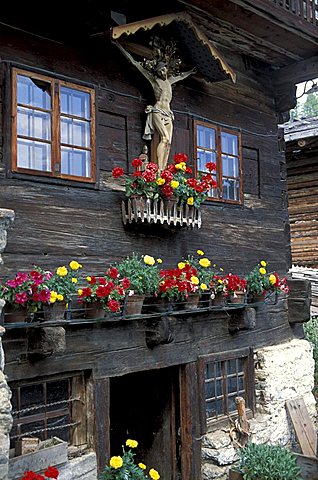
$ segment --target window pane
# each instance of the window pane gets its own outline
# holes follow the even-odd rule
[[[239,201],[239,181],[230,179],[223,179],[223,198],[232,200]]]
[[[237,410],[237,407],[235,401],[236,395],[234,396],[228,396],[227,403],[227,413],[232,412]]]
[[[213,401],[207,401],[206,404],[206,414],[207,418],[211,418],[215,417],[217,412],[216,411],[216,407],[214,399]]]
[[[214,378],[215,375],[214,366],[216,364],[212,363],[207,363],[206,366],[206,379]]]
[[[206,168],[206,163],[211,162],[216,162],[216,153],[214,152],[206,151],[201,149],[197,149],[197,167],[198,171],[208,171]]]
[[[228,378],[228,393],[231,393],[236,392],[237,394],[237,377],[235,376]]]
[[[48,431],[47,434],[48,438],[55,436],[59,437],[60,438],[65,441],[69,442],[70,440],[69,435],[69,431],[70,427],[68,427],[64,426],[70,423],[71,423],[69,415],[48,419],[47,422]]]
[[[216,133],[214,128],[208,128],[198,124],[197,129],[197,143],[198,147],[203,147],[215,150],[216,137]]]
[[[17,160],[17,167],[24,168],[42,171],[51,171],[51,145],[49,144],[33,141],[21,139],[18,139]]]
[[[232,359],[227,362],[227,372],[228,374],[232,374],[237,372],[237,361],[236,359]]]
[[[90,118],[90,96],[87,92],[82,92],[78,90],[65,87],[61,87],[60,91],[61,107],[61,113],[65,113],[71,115],[88,119]]]
[[[45,426],[44,421],[37,421],[39,422],[34,422],[21,425],[21,434],[26,434],[26,436],[33,436],[39,438],[42,440],[46,439],[45,438]]]
[[[85,147],[90,147],[90,123],[86,121],[77,120],[69,118],[63,117],[61,119],[61,143]]]
[[[86,177],[90,177],[91,167],[90,151],[85,151],[63,147],[61,150],[61,173],[64,174],[78,176]]]
[[[221,144],[222,152],[234,155],[238,155],[238,139],[237,135],[234,135],[226,132],[222,132],[221,135]]]
[[[206,382],[206,389],[205,387],[206,393],[206,398],[214,398],[215,396],[215,387],[214,380],[213,380]]]
[[[44,404],[43,386],[40,383],[35,385],[27,386],[21,388],[20,393],[21,410],[31,407]],[[21,417],[25,415],[35,414],[43,411],[43,407],[35,410],[33,412],[21,413],[18,415]]]
[[[41,139],[50,140],[51,136],[51,117],[49,113],[39,111],[21,107],[18,107],[17,124],[17,134],[20,135]]]
[[[224,155],[222,155],[222,170],[223,176],[238,177],[239,177],[239,165],[238,158]]]
[[[32,79],[28,77],[21,75],[17,75],[17,99],[18,103],[20,103],[49,110],[51,107],[51,84],[42,80]]]
[[[240,391],[245,390],[245,385],[244,378],[245,377],[242,376],[238,377],[237,382],[238,380],[238,390]]]
[[[217,399],[215,403],[216,411],[218,415],[226,413],[225,411],[224,413],[224,399]]]
[[[47,411],[68,407],[68,400],[70,395],[69,392],[69,379],[66,379],[47,383],[47,393],[46,391],[47,399],[47,404],[52,404],[58,401],[62,401],[65,399],[66,401],[57,405],[52,405],[47,407]]]

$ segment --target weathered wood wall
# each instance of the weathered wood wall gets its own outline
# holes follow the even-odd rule
[[[318,268],[318,191],[317,187],[318,183],[318,155],[316,147],[307,151],[303,148],[304,155],[295,155],[287,152],[288,161],[287,164],[289,211],[291,238],[292,259],[293,264],[306,267]],[[292,151],[292,145],[287,148]]]
[[[261,259],[268,260],[273,269],[284,272],[288,269],[289,259],[286,250],[289,240],[285,197],[286,193],[285,182],[280,170],[284,158],[278,153],[276,119],[270,81],[266,69],[256,63],[248,64],[225,48],[223,53],[238,75],[237,85],[226,82],[209,85],[192,77],[175,87],[172,105],[176,117],[172,152],[185,151],[191,159],[193,152],[193,118],[206,119],[228,126],[242,129],[244,206],[207,203],[202,207],[203,227],[199,230],[152,228],[124,230],[121,219],[120,207],[121,193],[111,190],[105,180],[114,166],[127,167],[132,158],[140,154],[143,144],[141,139],[145,118],[144,107],[153,101],[153,93],[141,75],[122,57],[115,47],[106,42],[88,45],[86,51],[75,51],[69,48],[15,32],[3,30],[3,39],[0,46],[1,66],[1,89],[3,141],[1,148],[3,173],[0,179],[0,201],[2,208],[12,208],[16,214],[15,224],[9,233],[2,275],[8,276],[20,269],[27,268],[33,263],[53,268],[74,258],[79,259],[87,272],[103,271],[108,263],[134,251],[151,254],[164,259],[166,266],[200,247],[217,264],[227,270],[245,273]],[[99,184],[96,188],[22,175],[5,175],[10,168],[10,63],[40,69],[48,73],[63,75],[69,80],[87,82],[97,89],[97,140]]]

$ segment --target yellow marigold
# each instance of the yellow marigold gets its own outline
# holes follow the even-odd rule
[[[189,205],[193,205],[194,203],[194,197],[189,197],[187,200],[187,204]]]
[[[210,266],[211,264],[210,260],[207,258],[203,258],[199,260],[199,264],[203,267],[206,268]]]
[[[218,269],[223,272],[225,270],[222,268]]]
[[[266,269],[262,267],[259,269],[259,272],[263,275],[267,274],[266,273]]]
[[[83,291],[82,289],[78,289],[78,295],[82,295]]]
[[[56,302],[58,294],[56,293],[58,292],[52,291],[50,293],[50,303],[52,303],[52,304]]]
[[[121,468],[123,464],[123,459],[119,456],[112,456],[110,460],[110,466],[116,469]]]
[[[266,261],[262,260],[260,263],[260,264],[262,267],[266,267],[267,264]]]
[[[184,162],[180,162],[176,164],[175,163],[175,168],[179,170],[186,171],[186,163]]]
[[[208,288],[206,284],[205,283],[201,283],[200,285],[200,289],[203,290],[207,290]]]
[[[197,250],[197,254],[201,256],[205,254],[204,253],[202,250]]]
[[[158,264],[161,264],[162,263],[162,259],[160,258],[158,258],[157,261]]]
[[[174,189],[175,189],[179,186],[179,182],[175,180],[173,180],[170,182],[170,186]]]
[[[71,261],[69,265],[71,269],[76,271],[77,270],[80,268],[82,268],[82,265],[78,263],[79,262],[72,260],[74,261]]]
[[[137,448],[138,444],[139,443],[135,440],[127,439],[126,443],[126,447],[127,446],[131,448]]]
[[[147,255],[145,255],[143,259],[145,264],[146,264],[151,266],[155,264],[155,260],[154,257]]]
[[[87,276],[86,279],[89,283],[91,280],[91,276]]]
[[[146,465],[142,463],[140,463],[138,464],[139,468],[142,468],[140,469],[144,470],[146,469]]]
[[[158,178],[156,182],[158,186],[165,184],[165,179],[160,177],[161,178]]]
[[[153,468],[149,470],[149,475],[151,478],[151,479],[155,480],[159,480],[160,476],[158,472],[154,469]]]
[[[62,294],[58,294],[56,298],[57,300],[62,301],[64,300],[64,296]]]
[[[271,285],[275,285],[275,284],[277,281],[277,279],[275,275],[274,274],[270,274],[272,275],[269,275],[269,281]]]
[[[185,268],[186,264],[183,262],[179,262],[178,265],[178,269],[182,270]]]
[[[68,272],[67,268],[64,266],[60,267],[58,267],[56,273],[58,274],[56,275],[62,276],[66,276]]]
[[[199,284],[199,280],[198,277],[194,276],[191,276],[191,281],[194,285],[198,285]]]
[[[71,281],[73,281],[71,282],[76,284],[78,282],[77,278],[73,277]]]

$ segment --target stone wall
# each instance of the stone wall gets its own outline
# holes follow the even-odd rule
[[[305,340],[293,340],[284,344],[264,348],[255,352],[255,374],[256,410],[254,418],[250,420],[251,441],[255,443],[261,443],[278,444],[292,448],[297,451],[297,446],[292,426],[287,416],[285,401],[297,397],[303,397],[305,404],[314,424],[317,429],[317,414],[315,406],[315,401],[312,391],[314,384],[314,363],[311,344]],[[228,467],[237,460],[236,449],[230,438],[229,427],[206,434],[202,439],[202,480],[210,480],[214,479],[223,480],[228,479]]]

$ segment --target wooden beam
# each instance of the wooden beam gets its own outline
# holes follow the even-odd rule
[[[302,397],[286,401],[286,406],[291,418],[293,425],[295,429],[297,439],[299,443],[303,454],[312,457],[316,457],[317,441],[316,434],[314,430],[313,424],[306,407]]]
[[[273,74],[273,78],[276,84],[281,84],[291,82],[298,83],[313,79],[318,77],[318,54],[305,60],[300,61],[281,68],[274,73]]]

